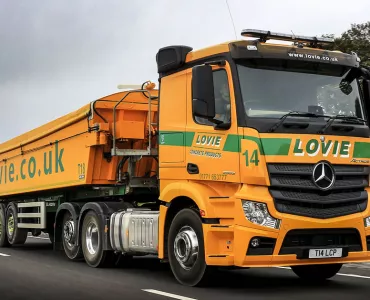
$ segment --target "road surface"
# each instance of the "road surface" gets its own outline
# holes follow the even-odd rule
[[[43,236],[38,238],[30,237],[25,245],[6,249],[0,249],[0,300],[30,300],[34,299],[41,300],[47,299],[54,300],[62,299],[66,300],[83,299],[93,300],[98,299],[108,300],[123,299],[169,300],[173,299],[188,300],[216,300],[220,299],[231,300],[241,299],[245,300],[272,299],[298,299],[302,300],[323,299],[327,300],[332,299],[338,300],[345,299],[368,299],[370,292],[370,265],[365,264],[357,265],[352,265],[342,268],[341,273],[325,284],[308,284],[296,277],[290,269],[279,268],[263,269],[253,269],[237,271],[224,271],[219,274],[211,288],[192,288],[181,286],[174,280],[168,265],[160,264],[157,260],[149,258],[138,258],[135,266],[128,269],[121,268],[111,269],[94,269],[87,266],[84,262],[78,263],[72,262],[65,258],[62,253],[54,253],[47,237]]]

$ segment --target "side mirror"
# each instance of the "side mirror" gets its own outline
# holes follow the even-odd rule
[[[363,82],[363,91],[365,100],[370,107],[370,80],[368,79],[364,79]]]
[[[205,118],[210,120],[214,119],[215,115],[215,101],[214,88],[212,67],[208,65],[202,65],[193,67],[192,72],[192,93],[193,111],[193,115],[197,117]]]

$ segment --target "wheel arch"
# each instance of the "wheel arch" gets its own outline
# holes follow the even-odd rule
[[[214,218],[215,216],[214,207],[210,204],[208,200],[210,195],[217,195],[217,191],[211,187],[207,185],[199,183],[191,182],[174,182],[166,186],[161,193],[160,200],[166,202],[169,207],[175,199],[182,198],[186,198],[190,199],[195,203],[198,208],[204,212],[204,217],[209,218]]]
[[[204,223],[205,218],[215,218],[214,209],[207,201],[209,196],[216,192],[211,188],[202,184],[183,182],[176,182],[166,186],[162,192],[160,198],[163,208],[160,212],[164,214],[160,219],[160,228],[159,232],[164,232],[160,234],[159,249],[159,258],[168,258],[168,235],[170,226],[177,213],[183,209],[188,208],[192,208],[198,211]]]
[[[179,196],[174,199],[170,202],[166,204],[167,209],[165,219],[164,217],[163,232],[163,241],[161,244],[162,248],[163,258],[167,258],[168,256],[168,234],[173,220],[177,213],[186,208],[191,208],[199,212],[199,208],[195,201],[194,202],[191,198],[184,196]]]

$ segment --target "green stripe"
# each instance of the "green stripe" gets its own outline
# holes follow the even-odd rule
[[[288,138],[263,138],[261,139],[264,152],[264,155],[269,155],[273,156],[276,155],[280,155],[285,156],[289,154],[289,151],[292,139]]]
[[[240,135],[230,134],[229,134],[226,139],[223,149],[223,151],[232,152],[240,152],[240,141],[242,137]]]
[[[278,155],[285,156],[289,154],[290,148],[292,142],[291,138],[260,138],[253,136],[245,136],[234,134],[228,134],[222,151],[233,152],[241,152],[241,139],[244,139],[252,141],[256,143],[259,149],[261,155],[267,155],[271,156]],[[173,131],[160,132],[160,145],[175,146],[180,146],[191,147],[193,143],[195,132]],[[370,142],[354,142],[353,158],[365,158],[370,159]]]
[[[262,144],[263,144],[263,140],[261,144],[261,139],[254,136],[244,136],[243,139],[249,140],[256,143],[259,149],[261,155],[264,155],[265,153],[264,148]],[[241,151],[241,150],[242,149],[238,150]]]
[[[195,134],[195,132],[185,132],[185,146],[187,147],[191,147],[192,145]]]
[[[173,146],[182,146],[189,147],[192,145],[195,133],[193,132],[170,131],[169,131],[165,132],[160,132],[160,134],[159,141],[160,145]]]
[[[256,143],[259,149],[261,155],[288,155],[292,139],[288,138],[260,138],[253,136],[245,136],[233,134],[228,134],[222,151],[231,152],[241,152],[241,139],[249,140]],[[180,146],[191,147],[193,143],[195,132],[167,131],[163,131],[165,132],[160,132],[160,145],[173,146]]]
[[[354,145],[353,158],[370,158],[370,143],[366,142],[355,142]]]
[[[234,152],[239,152],[241,151],[240,147],[242,138],[248,140],[252,141],[256,143],[259,149],[261,155],[288,155],[292,139],[288,138],[263,138],[261,139],[257,137],[253,136],[246,136],[242,137],[241,135],[236,135],[230,134],[227,138],[224,146],[223,151]]]

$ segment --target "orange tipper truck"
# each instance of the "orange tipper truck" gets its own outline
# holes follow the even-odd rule
[[[133,256],[154,255],[164,262],[169,263],[174,276],[179,283],[190,286],[202,285],[216,267],[259,267],[288,266],[300,277],[310,280],[324,280],[335,275],[344,263],[370,261],[370,207],[368,203],[370,152],[369,126],[370,98],[370,74],[355,53],[348,54],[323,49],[332,40],[313,37],[295,36],[259,30],[242,30],[244,38],[195,51],[189,46],[173,46],[161,48],[156,56],[159,79],[159,90],[149,81],[138,89],[122,91],[96,100],[80,109],[15,138],[0,145],[0,247],[25,243],[28,234],[48,233],[56,251],[61,249],[70,260],[83,259],[90,267],[97,267],[129,263]],[[269,43],[271,39],[291,42]]]

